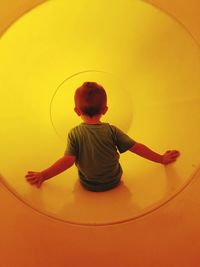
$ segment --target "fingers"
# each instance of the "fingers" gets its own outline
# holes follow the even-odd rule
[[[172,151],[171,156],[172,159],[176,160],[178,156],[179,157],[180,156],[180,152],[175,150],[176,151]]]
[[[174,151],[172,151],[169,156],[169,161],[170,163],[176,161],[176,160],[179,155],[180,154]]]
[[[25,176],[28,181],[35,181],[33,180],[37,179],[36,173],[35,172],[31,172],[33,173],[30,173]]]
[[[177,150],[167,150],[164,155],[164,164],[166,165],[176,161],[177,157],[180,156],[180,152]]]
[[[38,184],[38,179],[34,177],[35,178],[31,178],[27,179],[27,183],[28,182],[33,185],[36,184],[34,185]]]
[[[173,158],[175,157],[175,158],[179,156],[180,156],[180,152],[176,150],[169,150],[165,152],[165,154],[169,154],[167,155]]]
[[[167,160],[162,164],[167,165],[174,162],[175,161],[177,160],[175,159],[169,159]]]
[[[35,176],[36,172],[30,171],[28,171],[25,177],[31,177]]]
[[[31,184],[37,184],[38,183],[38,179],[35,177],[30,177],[32,178],[27,178],[27,181]]]
[[[177,150],[172,150],[171,153],[174,154],[179,155],[181,153]]]
[[[176,153],[176,155],[180,155],[180,152],[177,150],[167,150],[165,153],[169,154],[168,153],[175,155]]]
[[[172,159],[176,159],[178,156],[178,154],[171,154],[170,157]]]
[[[36,185],[39,189],[40,188],[43,181],[42,180],[40,176],[40,173],[38,172],[30,171],[29,170],[25,176],[27,181],[28,182],[32,185]]]

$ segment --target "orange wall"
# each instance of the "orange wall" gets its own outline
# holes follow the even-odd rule
[[[172,1],[166,0],[149,0],[145,2],[147,2],[151,3],[160,8],[166,11],[170,14],[171,14],[177,19],[185,25],[188,30],[192,33],[196,40],[200,43],[200,26],[199,28],[200,22],[200,1],[198,0],[185,1],[181,0],[176,0]]]

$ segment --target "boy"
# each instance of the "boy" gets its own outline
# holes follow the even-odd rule
[[[166,165],[167,164],[174,162],[179,155],[179,152],[175,150],[169,150],[162,155],[159,154],[153,151],[146,146],[135,141],[116,127],[108,123],[104,123],[100,121],[101,116],[105,114],[108,110],[107,103],[107,96],[103,87],[95,82],[85,82],[76,90],[74,99],[75,101],[75,106],[74,111],[82,118],[83,122],[74,128],[68,133],[67,146],[63,157],[61,158],[50,167],[40,172],[36,172],[28,171],[26,178],[29,183],[38,187],[46,180],[68,169],[75,163],[77,167],[80,181],[84,188],[91,191],[105,191],[115,187],[119,184],[122,174],[122,169],[119,160],[119,154],[117,150],[122,153],[128,150],[141,156],[149,160]]]

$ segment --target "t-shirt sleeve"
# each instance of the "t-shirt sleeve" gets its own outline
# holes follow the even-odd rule
[[[135,141],[121,130],[115,126],[111,125],[112,131],[114,134],[115,144],[120,153],[122,153],[130,149],[136,142],[137,141]]]
[[[67,136],[67,143],[66,148],[64,154],[65,155],[70,155],[77,156],[77,150],[78,152],[77,144],[74,131],[73,129],[71,130],[70,130]]]

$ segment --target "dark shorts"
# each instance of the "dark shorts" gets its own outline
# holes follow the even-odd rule
[[[109,190],[116,187],[120,182],[121,181],[121,177],[120,179],[112,181],[113,182],[108,183],[104,183],[104,184],[87,181],[83,181],[81,178],[80,181],[81,185],[86,189],[90,191],[99,192],[101,192]]]

